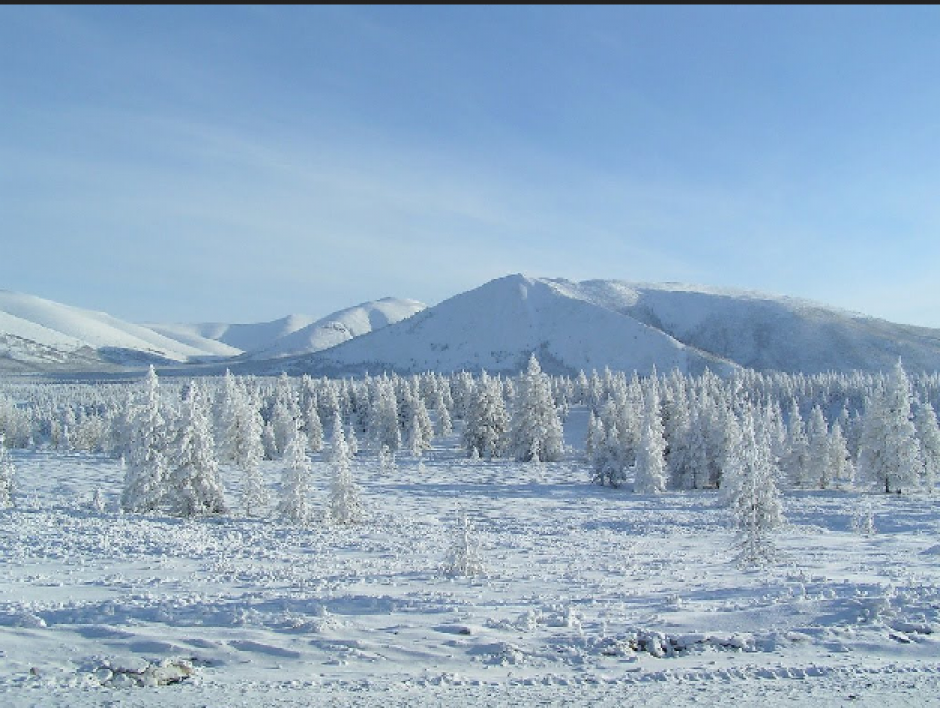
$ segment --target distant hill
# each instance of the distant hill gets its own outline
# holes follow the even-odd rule
[[[168,374],[218,374],[228,368],[241,373],[270,374],[357,375],[367,372],[477,371],[516,372],[534,351],[547,372],[572,374],[602,368],[649,373],[653,368],[696,373],[708,368],[721,374],[739,367],[810,374],[827,371],[885,370],[901,357],[908,371],[940,371],[940,330],[901,325],[799,299],[752,292],[671,283],[652,284],[610,280],[573,281],[512,275],[494,280],[429,308],[414,300],[387,298],[350,307],[320,319],[300,314],[257,324],[129,324],[104,313],[79,309],[28,295],[0,291],[0,372],[98,372],[133,370],[154,362]]]
[[[104,313],[87,310],[26,294],[0,291],[0,370],[11,373],[52,372],[56,373],[133,370],[152,363],[164,367],[203,365],[207,363],[272,358],[314,352],[398,321],[424,308],[418,301],[389,298],[354,306],[320,319],[303,315],[293,315],[271,322],[252,324],[133,324]]]
[[[152,363],[166,364],[199,360],[213,356],[214,352],[166,337],[146,327],[122,321],[105,313],[86,310],[26,294],[0,291],[0,368],[15,371],[103,368],[108,369]]]
[[[698,372],[707,367],[720,372],[738,367],[806,373],[886,369],[902,356],[907,370],[940,370],[940,331],[896,324],[798,299],[751,292],[676,284],[641,284],[612,280],[572,281],[511,275],[449,299],[405,321],[316,354],[277,362],[277,370],[341,375],[392,370],[402,372],[474,370],[518,371],[534,351],[547,371],[570,373],[604,367],[646,373],[653,369]]]

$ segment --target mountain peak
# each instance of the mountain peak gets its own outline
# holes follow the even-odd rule
[[[295,313],[270,322],[250,324],[134,325],[113,317],[24,294],[0,290],[0,362],[6,370],[33,370],[137,367],[150,362],[179,365],[181,374],[191,362],[212,360],[247,373],[353,374],[391,370],[402,372],[476,370],[507,373],[522,370],[533,352],[549,373],[575,373],[579,370],[679,371],[695,373],[707,368],[725,373],[739,367],[809,373],[853,370],[887,370],[901,356],[909,371],[940,370],[940,331],[895,324],[800,299],[749,291],[676,283],[637,283],[620,280],[574,281],[515,273],[498,278],[428,308],[418,301],[389,297],[362,303],[319,319]]]
[[[912,328],[861,317],[809,301],[755,292],[676,283],[635,283],[619,280],[590,280],[575,282],[560,278],[541,278],[515,273],[492,280],[475,289],[452,297],[404,325],[392,326],[292,363],[296,371],[306,370],[329,374],[345,374],[386,369],[401,372],[475,370],[516,372],[523,367],[533,351],[549,372],[564,373],[608,367],[621,370],[698,372],[706,368],[726,372],[738,367],[808,373],[856,369],[871,370],[890,366],[899,354],[916,369],[940,369],[940,331],[931,340]]]

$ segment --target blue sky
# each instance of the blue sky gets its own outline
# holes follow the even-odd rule
[[[0,212],[3,222],[0,286],[138,321],[262,321],[294,312],[319,315],[382,296],[412,297],[431,304],[511,272],[552,277],[692,282],[804,297],[900,322],[940,326],[940,7],[838,7],[433,7],[36,7],[0,7]]]

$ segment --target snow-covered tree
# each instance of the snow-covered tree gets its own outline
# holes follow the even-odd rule
[[[389,449],[387,445],[383,445],[377,455],[377,461],[380,470],[387,473],[395,469],[396,467],[396,460],[395,453]]]
[[[634,467],[635,476],[634,489],[637,493],[648,494],[659,493],[665,490],[667,482],[665,453],[666,447],[658,393],[653,387],[647,394],[642,423],[640,443],[637,450]]]
[[[307,445],[312,452],[320,452],[323,448],[323,427],[317,409],[316,399],[312,398],[309,402],[303,416],[304,423],[304,427],[308,440]]]
[[[354,425],[351,424],[346,427],[346,442],[351,456],[356,456],[359,451],[359,445]]]
[[[831,427],[827,449],[828,461],[828,466],[834,486],[840,489],[848,489],[853,485],[855,477],[855,469],[849,454],[847,442],[842,432],[842,427],[838,420]]]
[[[450,435],[453,431],[453,422],[444,398],[444,388],[438,388],[435,393],[434,410],[436,418],[436,427],[435,431],[437,435],[442,437]]]
[[[261,472],[261,465],[264,455],[262,436],[263,420],[259,410],[259,404],[253,392],[241,387],[236,407],[233,436],[233,445],[234,463],[241,472],[241,504],[247,516],[251,516],[263,509],[270,503],[270,497]]]
[[[692,413],[683,378],[674,375],[671,379],[671,384],[666,390],[663,406],[664,416],[663,422],[667,453],[666,462],[667,485],[675,489],[685,488],[685,481],[688,476],[691,459],[690,447],[692,434],[691,428],[692,420]]]
[[[618,436],[616,426],[612,423],[606,423],[599,417],[593,437],[592,465],[593,469],[593,482],[602,486],[608,485],[615,488],[621,487],[627,478],[620,440]]]
[[[876,528],[874,510],[870,499],[857,504],[853,513],[851,520],[851,529],[856,533],[860,535],[870,536],[876,533]]]
[[[381,450],[383,445],[393,452],[401,448],[401,431],[398,416],[398,409],[396,397],[392,383],[378,378],[375,383],[373,408],[370,423],[370,431],[375,450]]]
[[[308,521],[310,515],[309,500],[312,466],[306,452],[307,437],[298,427],[288,440],[283,457],[283,467],[281,481],[280,499],[278,509],[280,516],[291,523],[304,524]]]
[[[14,506],[14,497],[16,489],[16,477],[15,466],[8,451],[4,434],[0,434],[0,508],[6,508]]]
[[[722,493],[732,517],[732,523],[737,532],[737,561],[744,566],[759,566],[774,562],[777,554],[772,538],[773,531],[784,522],[782,507],[775,481],[777,473],[771,457],[770,442],[765,432],[758,428],[753,411],[747,411],[740,422],[732,425],[730,429],[730,446],[722,476]]]
[[[465,416],[466,422],[463,435],[464,446],[469,456],[476,449],[478,456],[490,459],[500,457],[505,449],[509,425],[509,418],[505,408],[501,387],[498,380],[490,378],[484,371],[470,396],[470,401]]]
[[[707,434],[705,427],[701,422],[698,410],[693,408],[690,420],[687,456],[685,467],[685,473],[681,479],[680,489],[703,489],[708,486],[710,465],[708,456],[709,452]]]
[[[830,467],[831,458],[829,454],[830,438],[828,427],[820,407],[816,405],[812,410],[807,427],[808,450],[807,461],[807,486],[822,489],[827,489],[831,486],[833,478],[833,472]]]
[[[173,513],[188,517],[205,514],[226,513],[226,507],[209,415],[206,409],[204,391],[196,382],[192,382],[185,395],[182,405],[180,424],[174,441],[172,458],[169,460],[171,467],[168,477],[167,499]]]
[[[442,568],[445,575],[453,577],[467,577],[480,575],[484,573],[484,568],[478,542],[473,524],[463,509],[458,507],[456,512],[457,522],[454,531],[454,538]]]
[[[521,378],[510,425],[512,454],[517,461],[533,461],[533,455],[537,454],[536,461],[554,461],[561,458],[563,451],[563,434],[561,421],[555,407],[549,378],[542,371],[534,354],[530,356],[527,369]]]
[[[922,486],[929,492],[934,492],[940,470],[940,429],[934,409],[928,402],[922,402],[918,408],[915,418],[915,425],[920,443],[923,461]]]
[[[810,458],[810,449],[803,419],[796,401],[794,398],[789,416],[787,446],[785,455],[781,463],[784,475],[791,486],[798,488],[806,488],[812,486],[809,478]]]
[[[270,422],[263,423],[261,436],[263,455],[263,459],[267,460],[271,460],[275,459],[279,456],[277,448],[277,444],[273,426]]]
[[[353,524],[363,519],[364,511],[358,488],[352,476],[351,467],[351,456],[348,449],[340,420],[336,416],[331,441],[332,447],[329,461],[332,472],[332,481],[330,497],[330,517],[333,522],[340,524]]]
[[[899,359],[886,381],[884,387],[873,396],[871,406],[865,411],[859,451],[858,468],[859,476],[875,488],[886,493],[899,493],[913,490],[918,484],[922,461],[920,448],[911,414],[911,403],[912,397],[910,383]]]
[[[168,468],[166,456],[166,427],[157,374],[152,364],[143,382],[138,401],[134,407],[130,448],[121,498],[121,507],[126,512],[146,512],[156,510],[165,499]]]
[[[593,410],[589,410],[586,435],[585,440],[585,458],[589,461],[593,461],[595,451],[597,442],[603,435],[603,426],[602,422],[595,414]]]
[[[281,457],[284,453],[288,443],[293,436],[298,424],[298,419],[292,414],[292,408],[296,408],[296,404],[292,407],[290,398],[287,402],[278,400],[274,405],[269,423],[272,433],[273,439],[274,457]]]
[[[106,505],[103,494],[100,487],[96,487],[93,492],[90,500],[89,507],[91,510],[97,513],[102,513],[106,510]]]
[[[234,461],[238,445],[239,421],[237,414],[238,410],[242,404],[245,392],[239,381],[230,370],[226,370],[213,407],[215,434],[218,458],[225,463]]]

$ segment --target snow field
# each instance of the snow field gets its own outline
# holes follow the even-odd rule
[[[452,434],[420,459],[399,453],[396,467],[383,470],[364,452],[352,464],[368,512],[362,524],[340,526],[324,523],[330,479],[326,451],[313,455],[313,522],[302,528],[274,519],[225,516],[188,520],[168,516],[118,514],[123,469],[103,455],[13,450],[20,493],[17,508],[0,511],[0,702],[9,705],[155,705],[190,705],[196,702],[235,705],[363,705],[544,704],[623,705],[626,699],[656,705],[734,698],[745,704],[811,699],[820,705],[897,705],[940,700],[938,513],[933,497],[790,491],[782,495],[788,525],[774,537],[784,561],[759,571],[743,571],[735,564],[728,518],[715,492],[674,492],[647,496],[591,485],[588,466],[571,453],[558,463],[463,460]],[[456,534],[458,504],[473,522],[485,573],[474,577],[450,577],[441,571]],[[865,536],[851,529],[861,499],[872,504],[877,534]],[[283,462],[263,462],[262,473],[274,493]],[[226,495],[234,507],[240,476],[225,468]],[[565,439],[583,439],[583,420],[571,416]],[[90,504],[95,488],[104,492],[105,510],[97,513]]]

